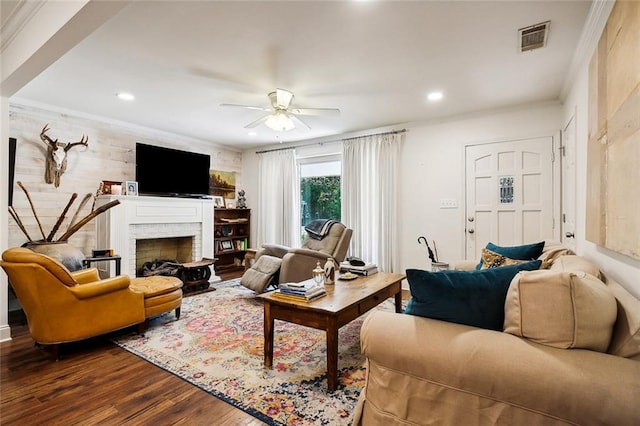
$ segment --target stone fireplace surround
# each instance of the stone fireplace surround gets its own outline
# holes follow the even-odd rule
[[[97,249],[112,248],[116,254],[122,257],[122,273],[128,275],[132,278],[136,276],[136,241],[145,239],[183,237],[192,237],[192,262],[214,257],[214,236],[213,229],[214,209],[212,199],[198,199],[163,197],[100,195],[95,206],[100,206],[117,199],[121,203],[97,217]],[[112,276],[113,262],[99,262],[99,271],[107,276]],[[212,281],[216,280],[215,274],[212,274]]]

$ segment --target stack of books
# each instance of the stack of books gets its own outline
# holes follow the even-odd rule
[[[362,266],[351,265],[348,261],[340,262],[340,273],[350,272],[358,275],[365,276],[372,275],[378,272],[377,265],[370,263],[366,263]]]
[[[318,284],[312,279],[298,283],[281,283],[278,289],[274,291],[273,295],[279,298],[298,301],[312,301],[327,294],[324,286]]]

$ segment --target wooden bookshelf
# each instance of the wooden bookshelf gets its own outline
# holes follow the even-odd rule
[[[215,265],[216,274],[221,275],[245,270],[242,262],[247,250],[250,245],[250,217],[251,213],[250,209],[238,209],[216,208],[214,211],[214,247],[215,257],[218,259]]]

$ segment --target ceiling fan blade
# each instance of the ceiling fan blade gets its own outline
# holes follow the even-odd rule
[[[289,114],[289,115],[293,120],[295,122],[299,123],[304,127],[305,127],[309,130],[311,130],[311,127],[304,121],[299,117],[298,117],[294,114]]]
[[[336,116],[340,115],[340,110],[336,108],[295,108],[288,111],[294,114],[314,116]]]
[[[272,114],[268,114],[244,126],[244,128],[254,128],[266,122],[267,120],[271,115]]]
[[[284,89],[276,89],[276,106],[280,108],[287,109],[289,106],[294,97],[293,93]]]
[[[224,103],[219,105],[219,106],[224,107],[235,107],[248,109],[255,110],[270,112],[272,111],[272,109],[267,107],[262,107],[246,105],[232,104],[228,104]]]

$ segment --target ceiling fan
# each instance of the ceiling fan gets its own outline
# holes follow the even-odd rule
[[[268,94],[272,107],[265,107],[231,104],[219,104],[223,107],[239,107],[254,110],[266,111],[270,113],[246,125],[245,128],[254,128],[262,124],[276,131],[288,131],[296,128],[296,123],[310,130],[310,126],[302,120],[299,116],[331,116],[340,114],[340,110],[335,108],[291,108],[291,103],[294,98],[294,94],[288,90],[282,89],[278,89]]]

